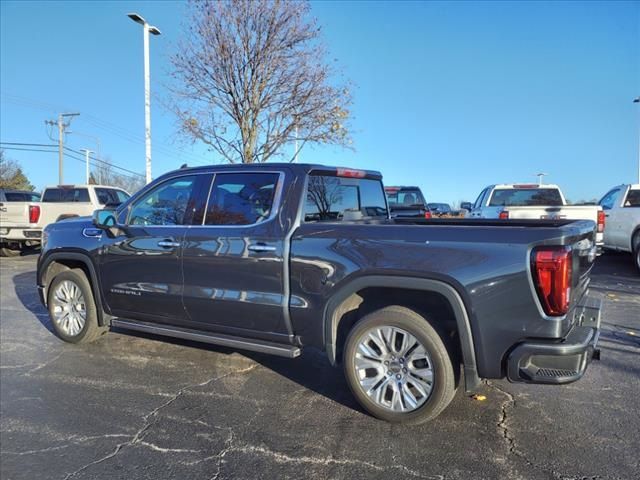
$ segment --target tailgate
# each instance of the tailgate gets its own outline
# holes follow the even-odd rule
[[[0,202],[0,224],[3,226],[10,226],[14,227],[21,226],[29,226],[29,210],[28,208],[30,204],[27,202]]]
[[[505,207],[503,211],[509,212],[509,218],[518,219],[546,219],[561,220],[565,219],[570,220],[590,220],[597,223],[598,215],[598,211],[603,207],[593,205],[579,206],[557,206],[513,207]]]

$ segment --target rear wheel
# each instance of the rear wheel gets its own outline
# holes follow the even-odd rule
[[[344,369],[350,388],[362,406],[374,416],[388,422],[417,424],[433,419],[445,409],[455,395],[455,377],[451,358],[442,338],[424,317],[409,309],[401,306],[389,306],[365,316],[354,326],[347,339],[344,352]]]
[[[60,338],[71,343],[90,343],[107,331],[107,327],[99,327],[98,322],[97,311],[90,284],[84,272],[80,269],[70,269],[55,276],[48,288],[48,309],[55,331]]]
[[[640,272],[640,232],[637,232],[634,236],[632,240],[633,251],[633,255],[635,262],[636,269]]]
[[[20,255],[22,251],[19,245],[5,245],[1,247],[0,248],[0,256],[3,257],[16,257]]]

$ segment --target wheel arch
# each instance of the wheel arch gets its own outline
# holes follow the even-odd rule
[[[57,251],[49,254],[43,259],[38,270],[38,277],[37,281],[44,289],[43,297],[46,303],[48,296],[48,287],[53,277],[61,272],[75,268],[81,268],[85,273],[90,284],[96,305],[99,325],[103,326],[108,324],[108,316],[104,310],[101,295],[101,290],[99,280],[95,266],[89,255],[75,251]]]
[[[458,291],[450,284],[440,280],[397,276],[367,276],[355,279],[339,289],[331,298],[327,304],[324,313],[324,344],[330,363],[334,366],[338,361],[338,346],[340,324],[348,313],[358,309],[363,299],[357,294],[363,290],[374,288],[431,293],[442,296],[448,304],[455,320],[455,324],[459,338],[461,361],[464,368],[465,390],[472,391],[480,384],[480,378],[478,374],[473,338],[469,316],[462,297]]]

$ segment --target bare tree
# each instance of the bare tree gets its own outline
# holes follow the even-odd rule
[[[116,173],[108,156],[92,166],[92,171],[90,177],[89,183],[106,185],[120,188],[132,194],[134,193],[145,185],[145,180],[143,175],[132,175]]]
[[[283,156],[283,145],[297,143],[298,151],[306,144],[327,144],[350,146],[349,124],[351,97],[348,88],[331,84],[337,72],[325,62],[326,53],[316,21],[309,18],[310,7],[307,1],[277,0],[192,0],[184,36],[177,52],[172,58],[174,80],[172,106],[178,117],[181,131],[192,141],[202,141],[230,163],[264,162],[275,156]]]

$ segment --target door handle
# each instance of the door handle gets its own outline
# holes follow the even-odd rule
[[[276,250],[276,248],[277,247],[268,245],[262,244],[253,244],[248,246],[249,251],[260,252],[271,252]]]
[[[180,246],[180,242],[177,242],[168,240],[158,241],[157,245],[164,248],[176,248]]]

